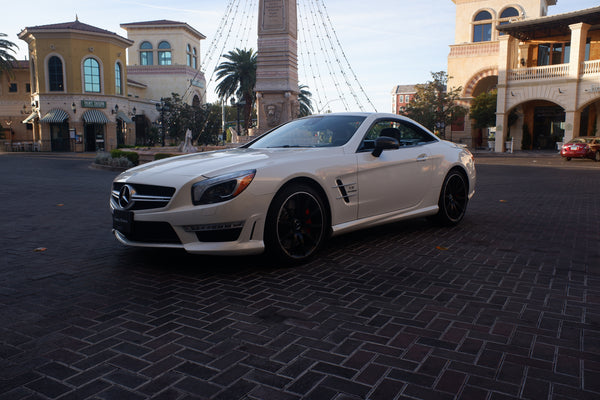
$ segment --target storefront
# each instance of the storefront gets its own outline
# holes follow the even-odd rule
[[[104,113],[99,110],[91,109],[84,112],[81,119],[84,121],[84,133],[85,151],[103,151],[107,148],[106,139],[106,125],[110,122]]]

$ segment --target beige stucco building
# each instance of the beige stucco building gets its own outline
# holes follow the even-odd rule
[[[144,86],[146,91],[142,94],[134,90],[137,96],[145,96],[149,99],[158,99],[170,97],[172,93],[176,93],[183,97],[184,101],[189,104],[206,104],[206,84],[204,75],[200,69],[200,45],[205,36],[186,23],[166,20],[158,20],[120,24],[122,28],[127,31],[127,37],[134,43],[128,49],[128,75],[131,80]]]

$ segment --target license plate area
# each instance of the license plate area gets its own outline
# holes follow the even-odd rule
[[[113,228],[118,231],[125,235],[130,235],[132,232],[134,216],[134,213],[130,211],[119,210],[115,209],[113,212]]]

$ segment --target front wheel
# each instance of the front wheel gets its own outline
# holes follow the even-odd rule
[[[265,241],[267,252],[279,259],[289,263],[296,264],[306,261],[318,251],[326,237],[328,222],[327,211],[319,193],[310,186],[302,184],[295,184],[285,188],[275,196],[268,212],[265,229]]]
[[[444,180],[441,190],[438,204],[439,210],[436,216],[437,220],[442,224],[448,226],[452,226],[458,224],[463,218],[465,214],[468,202],[468,184],[465,176],[457,170],[451,170]]]

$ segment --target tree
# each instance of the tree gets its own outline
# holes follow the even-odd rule
[[[482,129],[497,125],[496,124],[497,93],[495,89],[488,92],[484,92],[475,97],[471,103],[470,112],[470,116],[475,122],[474,128],[478,129]]]
[[[235,95],[238,102],[244,101],[244,127],[248,131],[251,121],[251,114],[255,100],[254,88],[256,83],[257,55],[252,49],[236,49],[223,56],[227,61],[222,62],[216,69],[217,77],[220,81],[216,88],[218,94],[223,100]]]
[[[445,137],[445,127],[449,126],[457,119],[464,116],[468,110],[464,107],[459,105],[458,102],[462,88],[455,88],[447,89],[448,75],[443,71],[431,73],[433,79],[423,84],[415,85],[416,93],[414,97],[405,109],[405,115],[413,119],[433,131],[439,130],[442,137]]]
[[[18,49],[18,46],[10,41],[5,39],[0,39],[0,72],[5,71],[8,73],[11,78],[14,77],[12,70],[13,63],[16,62],[16,58],[10,53],[16,53],[15,49]],[[7,37],[7,35],[3,33],[0,33],[0,37]]]
[[[308,90],[308,86],[301,84],[299,87],[298,101],[300,106],[299,111],[299,117],[302,117],[310,115],[313,113],[313,109],[311,97],[312,97],[312,93]]]

